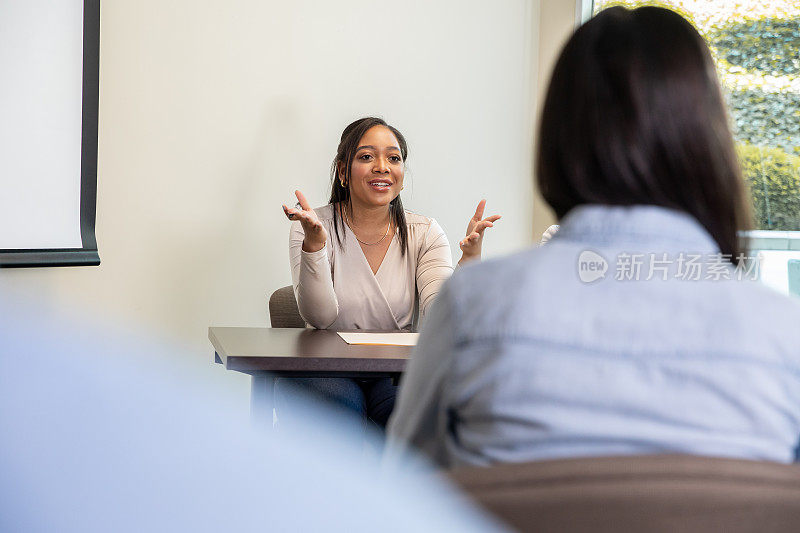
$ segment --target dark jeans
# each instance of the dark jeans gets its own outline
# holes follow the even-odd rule
[[[339,407],[355,415],[361,420],[368,420],[383,431],[394,407],[397,386],[393,385],[391,378],[362,379],[358,378],[278,378],[275,385],[275,403],[279,426],[283,425],[282,420],[291,425],[293,406],[298,405],[297,394],[303,394]]]

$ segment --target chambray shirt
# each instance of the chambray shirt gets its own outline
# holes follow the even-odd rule
[[[654,206],[614,207],[592,205],[575,208],[563,220],[560,230],[547,245],[501,259],[460,268],[444,287],[433,307],[401,385],[397,407],[389,425],[388,462],[396,461],[410,447],[418,447],[441,466],[450,467],[580,456],[677,453],[792,462],[800,435],[800,302],[749,280],[753,272],[737,270],[721,256],[715,242],[694,217]]]

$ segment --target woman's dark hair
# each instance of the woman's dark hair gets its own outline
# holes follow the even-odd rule
[[[726,111],[712,58],[703,39],[688,21],[671,10],[655,7],[643,7],[632,10],[616,6],[603,11],[579,28],[563,49],[554,70],[542,112],[537,159],[537,177],[540,191],[559,218],[580,204],[634,205],[649,204],[680,210],[693,216],[714,238],[723,254],[731,254],[734,264],[741,251],[736,231],[750,228],[750,212]]]
[[[386,123],[383,119],[374,117],[366,117],[357,120],[348,125],[344,130],[331,169],[332,184],[329,203],[334,204],[334,213],[333,222],[338,244],[342,245],[344,235],[339,228],[343,227],[342,210],[350,204],[350,181],[352,163],[361,139],[368,130],[375,126],[383,126],[389,129],[397,140],[404,165],[407,157],[408,150],[405,138],[397,129]],[[408,231],[404,209],[399,195],[390,202],[390,217],[398,232],[402,252],[405,256],[408,243]],[[340,176],[340,165],[344,173]],[[342,185],[342,178],[346,186]]]

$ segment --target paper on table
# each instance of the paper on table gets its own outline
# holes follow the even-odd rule
[[[394,332],[390,333],[340,332],[338,334],[343,340],[349,344],[393,345],[408,346],[415,346],[419,337],[419,333]]]

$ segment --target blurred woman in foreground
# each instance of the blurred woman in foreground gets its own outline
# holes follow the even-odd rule
[[[672,11],[648,6],[632,10],[616,7],[603,12],[580,28],[566,45],[555,68],[543,110],[537,166],[538,187],[559,218],[560,228],[547,246],[465,268],[448,281],[438,296],[404,379],[390,424],[391,454],[400,454],[407,446],[418,446],[440,465],[488,464],[574,456],[679,453],[784,461],[792,461],[800,433],[800,303],[747,280],[750,275],[736,231],[747,229],[746,197],[713,62],[703,39],[687,21]]]

